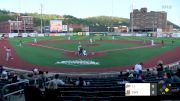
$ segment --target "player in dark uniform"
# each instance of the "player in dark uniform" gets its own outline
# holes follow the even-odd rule
[[[172,46],[174,46],[174,40],[172,40]]]
[[[161,43],[164,48],[164,40],[162,40]]]

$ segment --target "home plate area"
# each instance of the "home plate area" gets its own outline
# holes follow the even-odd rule
[[[69,57],[73,57],[86,58],[91,58],[103,56],[107,53],[105,52],[87,52],[87,56],[81,55],[80,56],[78,52],[74,52],[64,51],[64,55]]]

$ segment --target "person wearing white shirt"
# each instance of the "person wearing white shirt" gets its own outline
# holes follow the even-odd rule
[[[83,50],[83,55],[86,56],[87,56],[87,52],[84,48]]]
[[[93,41],[91,37],[90,40],[89,40],[92,45]]]
[[[35,37],[34,39],[34,43],[37,43],[37,39]]]
[[[62,85],[61,86],[66,84],[60,79],[59,80],[59,75],[57,73],[55,76],[55,79],[51,80],[54,82],[58,85]]]
[[[75,83],[76,86],[86,86],[87,85],[85,81],[84,81],[82,77],[79,77],[79,81],[78,79]]]
[[[11,49],[10,48],[6,48],[6,61],[8,61],[11,57]]]
[[[136,64],[134,70],[138,75],[140,70],[141,71],[142,71],[142,67],[143,63],[138,63],[140,64]]]

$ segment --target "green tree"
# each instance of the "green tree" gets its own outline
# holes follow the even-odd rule
[[[82,32],[82,29],[80,28],[77,28],[73,29],[73,32],[77,33],[78,32]]]

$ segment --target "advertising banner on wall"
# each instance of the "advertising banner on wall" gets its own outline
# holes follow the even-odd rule
[[[51,20],[50,23],[50,32],[54,32],[59,33],[57,32],[62,32],[62,20]]]
[[[36,37],[37,35],[37,33],[29,33],[28,36],[31,37]]]
[[[22,33],[22,37],[28,37],[28,33]]]
[[[173,32],[172,37],[176,38],[180,38],[180,33],[174,33]]]
[[[66,25],[62,25],[62,31],[63,31],[67,32],[68,30],[68,26]]]
[[[18,33],[9,33],[8,36],[10,38],[18,37]]]
[[[37,34],[38,37],[44,37],[44,34]]]
[[[158,34],[157,32],[157,37],[163,37],[163,34],[159,32]]]

